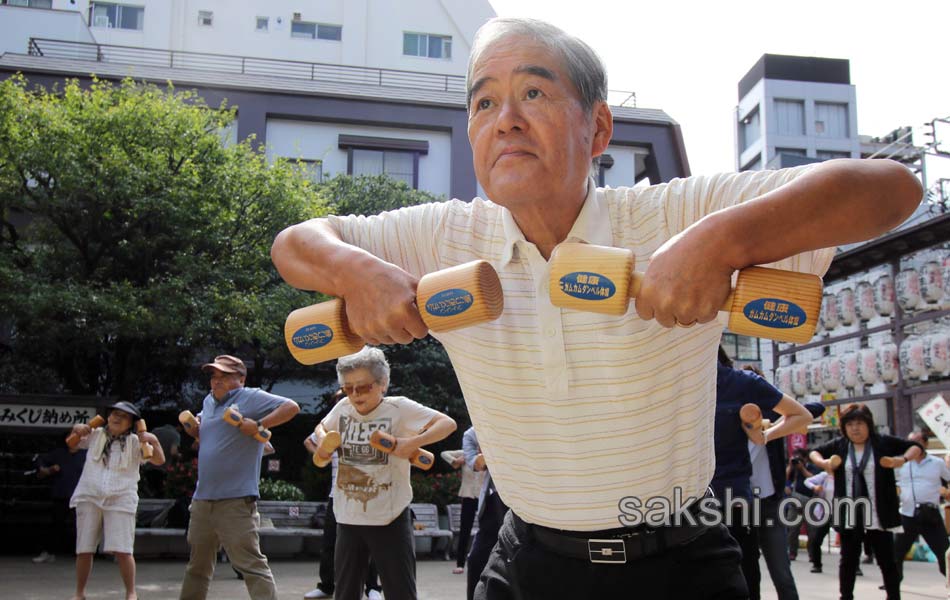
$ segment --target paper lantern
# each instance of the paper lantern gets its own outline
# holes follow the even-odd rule
[[[921,268],[920,277],[920,294],[923,301],[932,304],[939,302],[943,295],[943,266],[935,261],[929,261]]]
[[[884,344],[877,348],[877,352],[880,380],[886,383],[897,383],[899,371],[900,366],[899,361],[899,353],[896,345],[892,343]]]
[[[795,396],[792,383],[793,377],[793,371],[791,367],[778,367],[775,372],[775,377],[776,385],[783,393],[791,396]]]
[[[836,301],[838,317],[838,321],[844,325],[851,325],[856,319],[856,305],[854,291],[849,287],[845,287],[838,291],[836,295]]]
[[[895,294],[893,279],[888,273],[878,278],[874,283],[875,304],[876,312],[883,316],[889,316],[894,312]]]
[[[842,376],[842,382],[844,387],[852,389],[857,387],[859,382],[859,356],[857,352],[850,352],[843,355],[840,360]]]
[[[830,356],[820,360],[821,380],[823,389],[830,392],[835,392],[842,388],[842,379],[841,363],[839,357]]]
[[[813,361],[808,363],[807,362],[806,381],[806,385],[808,393],[815,394],[820,394],[822,390],[822,376],[821,361]]]
[[[872,348],[868,348],[858,351],[858,372],[860,380],[867,385],[872,385],[876,383],[880,380],[880,367],[878,363],[878,354],[876,349]]]
[[[924,354],[927,372],[931,374],[938,375],[944,374],[950,371],[950,334],[944,331],[940,331],[924,337]]]
[[[899,350],[899,358],[901,371],[905,379],[919,379],[927,373],[923,340],[919,337],[914,336],[904,339]]]
[[[792,371],[792,390],[795,396],[803,396],[807,391],[807,363],[796,363],[791,367]]]
[[[914,310],[921,303],[921,288],[920,275],[916,269],[909,268],[903,270],[898,274],[895,285],[897,302],[903,310],[908,311]]]
[[[823,295],[821,311],[820,312],[820,318],[825,329],[828,330],[832,330],[837,326],[838,322],[837,300],[835,295],[828,293]]]
[[[876,314],[874,288],[869,282],[863,281],[856,286],[856,308],[858,317],[863,321],[871,320]]]

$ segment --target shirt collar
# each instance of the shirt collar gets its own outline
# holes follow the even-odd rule
[[[609,217],[609,209],[601,191],[597,187],[593,178],[589,178],[586,199],[565,241],[582,242],[599,245],[613,246],[612,234]],[[510,211],[502,206],[502,221],[504,236],[504,243],[498,265],[499,270],[505,268],[514,257],[516,246],[520,243],[527,243],[526,238],[515,221]]]

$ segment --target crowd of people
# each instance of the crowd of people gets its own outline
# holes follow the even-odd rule
[[[463,464],[484,474],[474,517],[470,501],[466,519],[480,524],[467,560],[469,599],[628,597],[631,591],[650,599],[758,598],[760,551],[783,598],[797,598],[784,528],[752,522],[712,523],[694,518],[719,497],[760,503],[771,516],[788,486],[803,497],[810,488],[834,498],[866,499],[869,507],[838,527],[843,550],[839,571],[841,598],[851,599],[863,540],[870,543],[883,574],[888,600],[898,600],[900,577],[891,530],[900,525],[933,537],[932,516],[918,508],[933,499],[928,477],[940,467],[920,460],[921,443],[877,434],[869,409],[857,405],[842,412],[841,437],[812,449],[808,457],[827,476],[818,482],[780,457],[781,439],[812,419],[810,411],[751,373],[716,363],[725,320],[718,315],[736,270],[757,264],[822,276],[839,245],[870,239],[901,223],[921,201],[921,185],[905,167],[887,160],[833,160],[789,169],[700,176],[630,188],[598,188],[590,167],[609,145],[613,129],[604,65],[588,44],[540,20],[500,18],[484,24],[473,40],[467,78],[468,128],[476,175],[486,199],[427,203],[373,216],[335,215],[290,226],[276,237],[271,254],[278,272],[290,285],[342,298],[351,331],[370,346],[410,342],[430,333],[416,305],[416,286],[423,275],[479,259],[489,262],[498,275],[506,306],[498,320],[433,334],[446,348],[460,383],[474,428],[463,434]],[[338,455],[334,494],[333,597],[360,600],[372,561],[389,600],[416,598],[409,464],[420,448],[450,436],[457,424],[446,415],[401,396],[387,396],[390,368],[381,350],[369,347],[337,361],[337,378],[344,395],[303,444],[322,462]],[[200,439],[197,480],[187,534],[191,553],[179,596],[184,600],[207,598],[218,548],[223,546],[253,599],[276,599],[276,584],[259,542],[258,484],[264,439],[299,412],[295,401],[244,386],[247,368],[237,357],[222,355],[205,365],[212,387],[187,433]],[[634,304],[619,317],[556,307],[549,299],[551,253],[564,241],[629,249],[643,273]],[[139,442],[158,443],[153,435],[127,436],[125,407],[111,413],[107,432],[78,428],[100,482],[125,484],[138,477]],[[77,549],[84,553],[102,528],[118,556],[130,552],[126,503],[121,516],[94,527],[84,508]],[[897,503],[895,469],[907,466],[914,509],[910,515]],[[774,420],[768,428],[742,426],[739,412],[749,402]],[[87,490],[81,503],[105,514],[102,489]],[[128,598],[134,598],[134,561],[122,567]],[[85,563],[77,559],[77,599],[83,598]],[[379,431],[395,437],[386,448],[373,442]],[[338,448],[329,451],[323,442],[339,438]]]

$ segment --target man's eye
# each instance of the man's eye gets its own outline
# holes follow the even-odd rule
[[[481,110],[489,108],[491,104],[491,101],[487,99],[480,99],[476,104],[476,108],[477,110]]]
[[[535,88],[534,88],[527,90],[526,97],[529,99],[533,99],[537,98],[541,96],[541,91]]]

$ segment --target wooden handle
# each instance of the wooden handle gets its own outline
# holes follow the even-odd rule
[[[417,287],[416,302],[423,320],[431,331],[446,332],[498,319],[503,310],[503,295],[500,281],[493,267],[486,261],[480,260],[467,263],[428,274],[421,278]],[[348,327],[344,302],[339,298],[293,311],[286,320],[284,330],[286,346],[298,362],[308,366],[357,352],[363,347],[364,341],[353,333]]]
[[[821,305],[822,293],[822,280],[815,275],[760,267],[750,267],[739,271],[736,285],[720,309],[730,314],[728,328],[735,333],[787,342],[806,343],[813,337]],[[635,258],[630,250],[576,243],[562,243],[552,252],[549,285],[549,292],[552,303],[559,307],[617,315],[626,314],[630,298],[639,295],[643,274],[633,271]]]
[[[324,437],[318,449],[330,455],[337,450],[343,441],[338,431],[328,431]],[[312,460],[314,465],[321,468],[324,467],[332,461],[332,456],[331,456],[325,460],[319,457],[318,453],[314,452]]]
[[[395,450],[397,443],[396,437],[380,430],[375,430],[370,437],[370,445],[375,448],[385,453],[390,454]],[[412,465],[424,470],[428,470],[434,465],[434,455],[430,452],[424,449],[420,448],[410,457],[409,461]]]
[[[763,421],[761,409],[757,404],[748,403],[743,405],[740,409],[739,415],[744,427],[750,430],[763,429],[762,425]]]
[[[96,415],[90,419],[87,424],[90,428],[94,429],[103,426],[106,421],[101,415]],[[66,442],[69,448],[75,448],[81,438],[80,436],[74,433],[70,433],[66,438]]]
[[[142,453],[143,458],[147,460],[152,458],[154,453],[154,449],[149,442],[143,442],[141,447]],[[137,433],[147,432],[147,426],[145,420],[140,418],[136,423],[136,429]]]
[[[187,431],[198,431],[199,427],[199,422],[190,410],[184,410],[179,415],[179,421]]]

